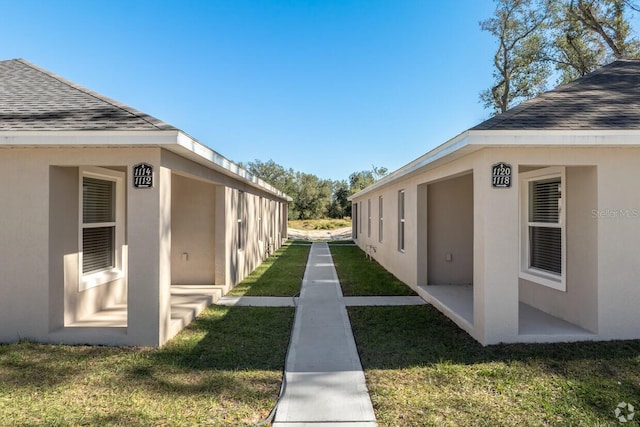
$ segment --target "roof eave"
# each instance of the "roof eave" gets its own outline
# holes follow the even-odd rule
[[[175,143],[163,146],[170,151],[216,170],[224,174],[233,178],[239,178],[255,188],[265,191],[289,202],[294,200],[283,192],[277,189],[270,184],[252,174],[218,153],[183,132],[178,132]]]
[[[380,179],[368,187],[348,197],[348,200],[351,201],[379,188],[387,185],[400,179],[406,178],[416,173],[426,170],[436,162],[458,152],[468,145],[468,140],[469,130],[462,133],[428,152],[422,156]]]
[[[350,196],[347,200],[352,201],[380,188],[402,179],[406,179],[413,175],[427,171],[435,167],[484,148],[494,147],[554,147],[558,148],[569,147],[625,147],[640,146],[640,129],[612,130],[607,129],[597,130],[544,129],[546,130],[468,130],[423,155],[419,158],[384,177],[368,187]]]

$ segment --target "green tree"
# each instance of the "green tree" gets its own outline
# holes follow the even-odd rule
[[[608,60],[615,59],[636,58],[638,55],[638,41],[630,37],[630,26],[628,20],[627,13],[628,9],[634,7],[626,0],[571,0],[568,4],[567,11],[567,15],[581,23],[585,29],[589,30],[598,35],[606,45],[612,57]]]
[[[326,218],[329,206],[331,202],[331,181],[319,179],[316,175],[298,172],[295,179],[296,193],[293,202],[293,207],[294,213],[288,217],[295,219],[311,219]]]
[[[373,164],[371,170],[360,171],[352,173],[349,177],[349,186],[350,194],[355,194],[355,193],[364,189],[374,183],[374,182],[387,174],[387,168],[383,167],[377,167]]]
[[[331,218],[343,218],[351,215],[351,205],[348,199],[350,193],[348,184],[345,180],[333,182],[332,197],[331,203],[328,210],[328,216]]]
[[[585,75],[594,70],[604,63],[607,55],[607,50],[605,44],[597,35],[590,31],[570,12],[570,3],[559,4],[555,11],[554,22],[550,35],[551,40],[547,58],[555,67],[560,74],[559,83],[566,83]]]
[[[270,184],[279,190],[284,192],[290,196],[294,189],[294,183],[296,175],[295,171],[292,169],[286,169],[272,160],[271,159],[265,162],[256,159],[247,163],[239,163],[239,165],[248,171],[248,172]]]
[[[640,43],[637,38],[633,37],[629,21],[631,13],[640,9],[628,0],[496,0],[495,16],[480,23],[481,28],[495,36],[498,42],[498,48],[493,58],[494,70],[494,85],[480,94],[481,101],[495,113],[504,112],[517,103],[536,96],[544,90],[552,76],[559,77],[557,83],[565,83],[586,74],[615,59],[640,57]],[[555,68],[556,74],[550,73]]]
[[[355,172],[351,175],[348,182],[344,180],[334,181],[320,178],[315,175],[287,169],[271,160],[264,162],[257,159],[246,163],[239,163],[239,165],[255,176],[274,186],[274,187],[290,196],[293,200],[289,205],[289,219],[301,219],[340,218],[351,215],[351,205],[347,198],[352,194],[366,187],[387,173],[387,168],[372,166],[372,170],[367,171]]]
[[[550,67],[546,62],[541,61],[544,45],[544,35],[545,21],[549,13],[549,7],[546,1],[510,0],[496,0],[497,6],[493,17],[480,22],[481,29],[490,33],[498,39],[498,47],[493,57],[494,73],[494,83],[491,88],[481,92],[480,98],[486,107],[493,109],[496,114],[507,111],[513,104],[533,97],[544,91],[546,82],[550,74]]]

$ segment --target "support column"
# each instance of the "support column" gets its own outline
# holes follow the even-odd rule
[[[223,285],[228,287],[230,284],[229,263],[229,248],[227,242],[228,238],[227,217],[227,209],[226,186],[216,186],[215,193],[215,282],[216,285]]]
[[[518,329],[519,281],[518,277],[519,265],[519,215],[517,169],[515,163],[511,188],[493,188],[491,184],[491,171],[492,159],[488,154],[479,159],[474,170],[474,336],[485,345],[513,341],[518,337]],[[501,158],[497,160],[509,162],[508,159]]]
[[[171,170],[160,166],[159,158],[155,164],[154,187],[149,189],[137,189],[128,184],[127,240],[129,249],[128,278],[128,340],[131,344],[157,346],[164,344],[170,331],[171,313],[170,293],[171,293]]]
[[[428,210],[427,200],[428,200],[428,184],[422,184],[417,186],[417,257],[416,261],[417,267],[417,285],[420,286],[428,285],[428,266],[427,262],[428,248],[427,242],[428,216],[427,214]]]

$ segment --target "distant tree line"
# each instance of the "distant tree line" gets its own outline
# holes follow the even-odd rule
[[[582,76],[616,59],[640,59],[640,41],[633,35],[629,17],[640,10],[633,0],[495,0],[496,7],[493,17],[480,22],[481,29],[488,32],[497,39],[498,45],[493,58],[493,85],[480,94],[481,101],[496,114],[504,112],[518,103],[536,96],[545,91],[550,86],[566,83]]]
[[[351,216],[351,203],[346,199],[350,196],[372,184],[378,179],[387,174],[387,168],[372,166],[371,170],[353,172],[346,180],[338,180],[322,179],[312,174],[287,169],[271,160],[266,161],[256,160],[245,163],[240,163],[241,167],[290,196],[293,200],[289,205],[289,219],[305,219],[342,218]]]

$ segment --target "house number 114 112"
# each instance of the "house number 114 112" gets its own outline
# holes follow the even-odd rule
[[[140,163],[133,167],[133,184],[134,188],[153,188],[153,166],[149,164],[144,163]]]
[[[492,187],[497,188],[510,188],[512,180],[512,169],[511,165],[502,162],[492,165]]]

